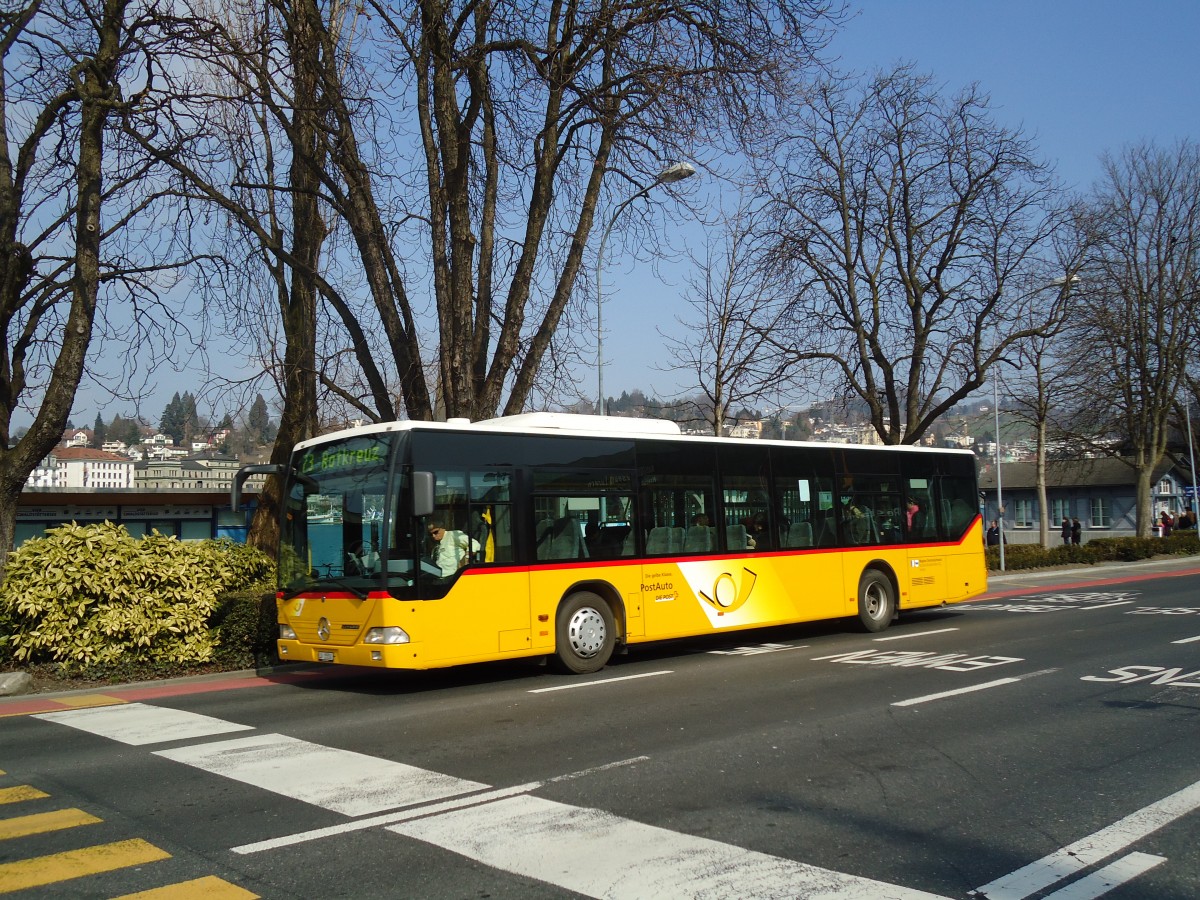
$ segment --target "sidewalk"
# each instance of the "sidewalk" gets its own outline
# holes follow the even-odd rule
[[[1061,588],[1141,580],[1169,573],[1175,575],[1200,574],[1200,556],[1170,556],[1135,562],[1107,561],[1093,565],[1060,567],[1003,572],[989,569],[988,576],[989,590],[987,596],[1031,589],[1044,589],[1051,586]]]

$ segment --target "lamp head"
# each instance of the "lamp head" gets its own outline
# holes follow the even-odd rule
[[[684,162],[671,165],[658,174],[657,183],[671,183],[683,180],[696,174],[695,168],[691,164]]]

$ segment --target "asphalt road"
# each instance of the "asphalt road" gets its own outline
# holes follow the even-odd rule
[[[728,898],[758,897],[1141,898],[1193,900],[1200,890],[1200,568],[1195,561],[996,578],[983,601],[904,617],[881,635],[863,634],[841,621],[638,648],[593,677],[564,677],[527,662],[427,673],[238,676],[0,703],[0,888],[24,898],[114,897],[157,890],[151,897]]]

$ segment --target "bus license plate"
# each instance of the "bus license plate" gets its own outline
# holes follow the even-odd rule
[[[318,661],[323,662],[333,662],[336,654],[332,651],[318,651]]]

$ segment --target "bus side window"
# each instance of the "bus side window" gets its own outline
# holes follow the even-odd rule
[[[480,545],[474,556],[474,561],[483,564],[512,562],[514,558],[512,526],[511,476],[508,471],[492,471],[472,472],[470,482],[469,535]]]

